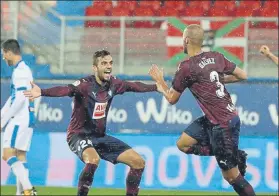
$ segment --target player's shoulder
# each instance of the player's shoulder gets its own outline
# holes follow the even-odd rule
[[[177,68],[177,72],[188,72],[186,73],[190,72],[190,61],[192,60],[189,59],[187,59],[179,63],[178,67]]]
[[[224,58],[224,55],[222,53],[215,51],[208,51],[210,52],[206,52],[211,55],[211,56]]]
[[[185,68],[187,67],[188,68],[190,64],[190,59],[186,59],[186,60],[180,62],[178,66],[178,69]]]
[[[230,60],[223,54],[219,52],[213,51],[212,53],[211,51],[211,56],[220,61],[217,62],[232,61]]]
[[[110,87],[108,88],[117,88],[117,87],[122,85],[125,80],[123,80],[116,76],[111,76],[110,81],[106,84]]]
[[[77,80],[72,83],[72,85],[78,87],[76,86],[85,85],[91,83],[92,83],[93,79],[94,76],[90,75],[91,76],[84,77]]]
[[[79,79],[82,83],[89,83],[94,81],[95,77],[94,75],[90,75]]]
[[[14,77],[27,77],[32,76],[32,72],[29,66],[23,61],[21,61],[14,69],[13,73]]]
[[[110,81],[111,85],[112,84],[118,83],[122,81],[119,77],[115,76],[111,76]]]

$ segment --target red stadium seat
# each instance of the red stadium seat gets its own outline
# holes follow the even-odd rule
[[[90,6],[85,9],[85,15],[88,16],[106,16],[106,11],[103,9],[97,8]],[[85,24],[86,27],[104,27],[105,25],[103,21],[92,20],[90,21],[86,21]]]
[[[153,9],[154,10],[158,10],[161,6],[161,1],[159,0],[154,0],[150,1],[150,0],[149,1],[145,0],[141,0],[139,3],[140,8],[141,7],[146,7],[144,8],[148,7]]]
[[[116,7],[112,9],[111,12],[111,16],[117,16],[115,17],[124,16],[130,16],[131,14],[129,10],[125,8],[117,7]],[[119,28],[120,26],[120,21],[111,21],[110,23],[110,27]]]
[[[261,7],[261,2],[260,0],[254,1],[256,0],[252,1],[243,0],[241,1],[240,2],[239,7],[251,8],[258,9]]]
[[[213,6],[216,8],[223,9],[231,11],[235,10],[236,6],[236,5],[235,1],[215,1]]]
[[[265,8],[261,9],[260,16],[265,17],[278,17],[278,6],[277,8],[273,7],[263,7]]]
[[[136,16],[153,16],[155,15],[152,9],[150,8],[148,8],[136,7],[133,13],[135,17]]]
[[[250,17],[254,15],[253,13],[258,10],[254,10],[254,8],[252,7],[238,7],[235,12],[235,16],[242,17]]]
[[[155,14],[151,8],[136,7],[133,13],[135,17],[136,16],[154,16]],[[152,28],[153,26],[151,22],[149,21],[135,21],[134,23],[134,27],[139,28]]]
[[[157,15],[160,16],[177,16],[179,15],[179,11],[177,9],[170,7],[162,7],[158,10]]]
[[[181,0],[177,1],[173,0],[165,0],[164,2],[164,6],[166,7],[170,7],[174,8],[178,10],[182,10],[186,8],[186,1]]]
[[[189,1],[188,6],[188,7],[192,8],[190,7],[199,7],[203,8],[204,11],[208,11],[210,9],[211,5],[211,1]],[[188,9],[187,7],[186,9]]]
[[[274,1],[269,3],[274,3],[272,4],[266,5],[265,3],[263,7],[259,9],[259,16],[264,17],[278,17],[278,4],[277,2],[277,7],[274,6],[276,6],[276,2]],[[270,29],[278,29],[278,24],[277,22],[273,22],[269,21],[271,22],[258,22],[257,24],[257,28]],[[269,2],[264,2],[267,3]]]
[[[130,16],[130,11],[126,9],[118,7],[116,7],[112,9],[111,12],[111,16]]]
[[[234,16],[234,12],[232,11],[227,10],[223,9],[218,8],[220,7],[215,7],[215,6],[211,8],[208,12],[208,16],[213,17],[229,17]]]
[[[180,14],[180,16],[191,16],[195,17],[202,16],[207,16],[207,11],[206,11],[201,7],[187,7],[186,9],[181,11]]]
[[[135,1],[124,1],[120,0],[122,1],[117,1],[117,3],[116,7],[125,8],[130,10],[134,10],[137,5],[137,2]]]
[[[101,0],[94,0],[93,3],[93,7],[98,8],[104,9],[106,10],[110,10],[113,6],[112,1],[105,0],[107,1]]]
[[[106,11],[103,9],[97,8],[90,6],[86,8],[85,11],[85,15],[88,16],[106,16]]]
[[[269,0],[266,0],[263,5],[263,7],[277,8],[278,10],[278,1],[277,0],[273,1]]]

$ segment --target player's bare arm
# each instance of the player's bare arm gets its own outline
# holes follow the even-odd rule
[[[163,74],[163,70],[161,69],[156,65],[152,65],[152,66],[149,71],[149,74],[156,83],[157,87],[157,90],[162,93],[167,100],[170,104],[174,104],[177,103],[181,95],[182,94],[178,92],[172,88],[169,88],[167,84],[164,79]]]
[[[232,75],[225,75],[224,79],[224,83],[233,83],[242,81],[247,79],[248,78],[246,72],[238,67],[236,67],[234,71],[233,70]]]
[[[272,60],[277,66],[278,64],[278,57],[273,54],[270,50],[268,46],[264,45],[262,47],[261,45],[260,52],[261,53]]]

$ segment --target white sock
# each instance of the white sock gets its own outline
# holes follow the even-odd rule
[[[16,187],[17,187],[16,191],[16,195],[19,196],[20,196],[23,190],[23,188],[18,178],[16,178]]]
[[[23,163],[18,160],[15,156],[12,156],[7,162],[10,166],[11,167],[13,172],[21,184],[24,190],[32,189],[32,186],[27,175],[26,169],[24,168]]]
[[[19,196],[20,196],[23,190],[22,184],[20,182],[18,178],[15,179],[17,179],[16,184],[17,182],[17,186],[16,195]],[[26,164],[26,162],[22,162],[25,168],[28,179],[29,177],[29,170]]]

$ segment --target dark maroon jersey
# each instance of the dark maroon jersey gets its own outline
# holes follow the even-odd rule
[[[88,76],[90,77],[83,78],[67,86],[63,86],[55,87],[47,89],[42,89],[42,96],[59,97],[64,96],[68,96],[73,97],[74,106],[69,127],[67,132],[69,137],[72,133],[83,133],[91,135],[100,136],[105,135],[106,126],[106,122],[108,111],[114,96],[126,92],[147,92],[156,91],[157,89],[156,85],[149,85],[139,82],[131,82],[123,81],[114,77],[111,77],[110,81],[105,83],[102,85],[98,84],[94,76]]]
[[[228,92],[225,87],[224,80],[224,75],[229,75],[233,72],[236,67],[236,65],[225,58],[221,53],[215,52],[204,52],[200,54],[190,58],[188,60],[181,62],[176,73],[172,83],[172,88],[181,93],[187,88],[189,88],[195,98],[208,119],[214,124],[226,125],[228,121],[237,115],[235,107]]]

